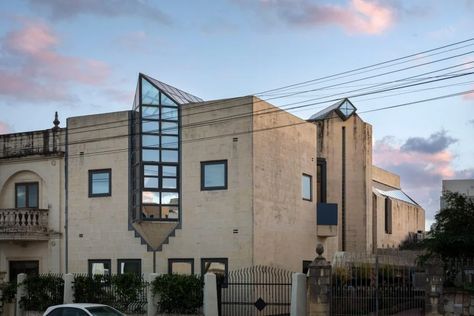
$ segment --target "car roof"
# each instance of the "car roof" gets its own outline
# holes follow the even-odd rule
[[[82,308],[89,307],[108,306],[103,304],[89,303],[75,303],[71,304],[64,304],[52,306],[49,308],[66,307],[76,307]]]

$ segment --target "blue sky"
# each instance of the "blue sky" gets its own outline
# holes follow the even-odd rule
[[[51,128],[54,112],[58,110],[63,127],[66,117],[86,114],[130,109],[138,72],[142,72],[208,100],[251,94],[353,69],[461,41],[474,37],[474,0],[449,1],[343,0],[339,1],[283,0],[163,1],[129,0],[77,1],[55,0],[19,0],[0,2],[0,133]],[[474,93],[389,110],[359,114],[374,127],[374,163],[401,175],[403,188],[425,208],[429,223],[438,207],[442,178],[474,178]],[[474,41],[469,41],[437,53],[418,55],[409,62],[352,77],[341,78],[284,91],[293,92],[310,89],[315,91],[269,100],[273,104],[286,108],[289,103],[316,98],[321,101],[353,95],[349,91],[442,69],[454,67],[436,75],[454,71],[468,73],[474,65]],[[461,77],[415,87],[351,99],[360,112],[474,89],[474,76],[468,74]],[[346,81],[411,66],[418,66],[409,70],[342,85]],[[331,102],[291,111],[305,119]],[[276,95],[260,95],[264,100]],[[337,83],[337,87],[320,89]]]

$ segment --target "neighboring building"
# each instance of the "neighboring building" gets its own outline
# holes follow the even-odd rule
[[[300,271],[315,255],[315,245],[324,242],[328,259],[337,251],[372,252],[379,248],[397,246],[409,233],[424,229],[424,211],[400,189],[400,178],[372,165],[372,141],[371,126],[360,119],[354,106],[346,99],[322,111],[305,121],[252,96],[206,102],[192,95],[144,75],[140,74],[132,111],[117,112],[68,118],[66,128],[59,128],[57,119],[52,130],[0,135],[0,272],[5,270],[12,279],[16,273],[73,272],[105,273],[144,272],[202,273],[208,269],[228,270],[260,264]]]
[[[452,180],[442,180],[442,192],[450,191],[451,192],[455,192],[466,195],[466,196],[471,198],[474,199],[474,179],[454,179]],[[445,202],[442,196],[440,198],[440,206],[442,210],[445,206]]]

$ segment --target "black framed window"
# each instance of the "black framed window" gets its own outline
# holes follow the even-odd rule
[[[141,275],[141,259],[118,259],[117,262],[117,274],[136,274]]]
[[[21,261],[9,261],[9,278],[10,282],[15,283],[17,282],[17,278],[18,274],[23,273],[27,274],[29,276],[38,276],[39,274],[39,261],[35,260],[23,260]]]
[[[174,274],[193,275],[194,273],[194,259],[190,258],[171,258],[169,259],[168,260],[168,273],[170,274]]]
[[[111,189],[112,191],[111,184],[111,169],[99,169],[97,170],[89,170],[89,197],[96,197],[111,196]]]
[[[214,161],[209,161],[201,162],[201,190],[227,190],[227,178],[228,174],[227,165],[227,160],[218,160]]]
[[[39,202],[39,186],[38,182],[26,182],[24,183],[17,183],[15,186],[15,204],[16,208],[38,208]]]
[[[302,196],[303,200],[311,201],[312,199],[312,176],[307,174],[302,174]]]
[[[310,260],[303,260],[302,263],[302,272],[303,274],[307,274],[307,273],[309,269],[309,265],[310,265],[312,261]]]
[[[327,184],[326,179],[327,178],[326,173],[326,159],[322,158],[318,158],[317,161],[317,202],[320,203],[326,203],[326,188]]]
[[[385,233],[388,234],[392,234],[392,203],[391,199],[387,197],[388,198],[385,198],[384,208],[385,214],[384,213],[385,221]]]
[[[88,271],[89,275],[110,275],[111,273],[111,260],[109,259],[89,259],[88,262]]]
[[[202,258],[201,261],[201,274],[203,275],[208,272],[212,272],[216,274],[227,276],[228,272],[228,259],[226,258]]]
[[[70,307],[58,307],[60,308],[56,308],[52,311],[45,316],[88,316],[88,314],[84,311],[78,308]]]

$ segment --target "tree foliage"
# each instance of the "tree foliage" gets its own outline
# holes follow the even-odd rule
[[[468,197],[462,194],[450,192],[446,192],[442,195],[445,202],[445,207],[438,212],[435,217],[435,222],[429,235],[425,240],[425,246],[429,253],[439,255],[443,258],[474,258],[474,201]]]

